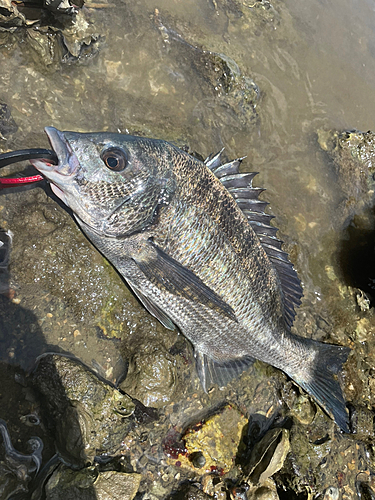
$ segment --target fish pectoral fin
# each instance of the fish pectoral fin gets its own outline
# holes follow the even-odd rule
[[[244,357],[221,362],[218,362],[213,360],[205,354],[200,353],[197,349],[194,353],[197,371],[200,381],[205,392],[214,384],[216,384],[220,387],[226,386],[231,380],[241,375],[255,360],[249,356]]]
[[[132,257],[140,269],[151,282],[157,286],[177,296],[183,297],[189,300],[200,303],[223,314],[232,320],[237,322],[236,316],[232,308],[215,292],[203,283],[201,279],[150,241],[148,241],[141,251],[133,254]]]
[[[153,316],[159,320],[162,325],[168,329],[173,330],[176,328],[173,322],[150,298],[145,296],[136,286],[129,282],[130,285],[133,291],[143,305]]]

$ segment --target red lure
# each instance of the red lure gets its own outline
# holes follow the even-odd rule
[[[18,185],[22,185],[31,183],[38,182],[44,179],[41,175],[35,175],[33,176],[17,178],[0,178],[0,189],[14,187]]]
[[[39,158],[51,164],[57,164],[58,160],[54,151],[45,149],[27,149],[25,150],[13,151],[6,153],[0,155],[0,168],[10,164],[22,161]],[[39,174],[34,176],[11,178],[0,178],[0,189],[10,187],[14,187],[18,185],[23,185],[41,181],[44,178]]]

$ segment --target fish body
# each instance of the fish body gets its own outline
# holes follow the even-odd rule
[[[257,359],[283,370],[315,399],[335,420],[344,431],[348,431],[345,403],[340,386],[336,378],[348,356],[348,348],[321,343],[294,335],[290,330],[295,314],[294,308],[299,305],[302,291],[297,275],[275,235],[277,229],[270,225],[271,217],[264,212],[266,203],[257,198],[262,189],[252,187],[253,173],[239,173],[240,159],[222,165],[219,155],[202,162],[164,141],[111,133],[84,134],[73,132],[62,132],[47,126],[46,132],[59,161],[57,166],[38,160],[32,160],[33,165],[50,180],[53,191],[71,208],[78,223],[87,236],[123,276],[145,307],[168,328],[178,327],[193,345],[198,374],[205,390],[213,383],[225,385]]]

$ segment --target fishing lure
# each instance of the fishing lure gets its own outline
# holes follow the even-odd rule
[[[54,164],[58,163],[57,157],[54,151],[46,149],[42,149],[28,149],[8,152],[6,153],[0,154],[0,168],[4,167],[11,164],[32,159],[39,159],[48,160],[49,163]],[[42,175],[37,174],[32,176],[7,178],[0,178],[0,189],[38,182],[45,179]]]

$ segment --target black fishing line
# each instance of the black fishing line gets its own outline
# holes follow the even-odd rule
[[[13,151],[1,154],[0,155],[0,168],[4,167],[11,164],[32,159],[41,159],[46,160],[52,164],[58,164],[58,159],[54,151],[46,149],[26,149],[24,150]]]

